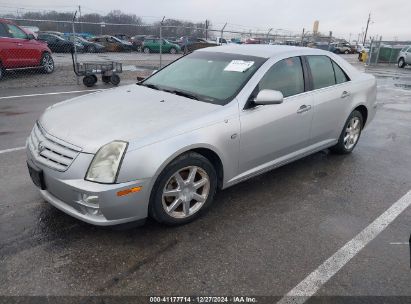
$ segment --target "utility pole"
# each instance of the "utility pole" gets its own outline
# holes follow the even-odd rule
[[[227,25],[227,23],[225,23],[225,24],[221,30],[221,38],[223,38],[223,34],[224,30]]]
[[[79,10],[79,21],[82,22],[82,18],[81,7],[80,5],[78,6]],[[83,32],[83,27],[81,22],[80,25],[80,32]]]
[[[363,45],[365,45],[367,34],[369,26],[370,21],[371,19],[370,20],[371,16],[371,13],[369,13],[369,15],[367,23],[365,32],[363,41]]]
[[[208,31],[209,21],[207,20],[205,20],[205,39],[208,40]]]
[[[160,70],[162,66],[162,43],[163,45],[162,33],[163,21],[164,23],[165,15],[160,23]]]
[[[268,30],[266,37],[268,41],[270,33],[273,29],[274,28],[272,28],[270,28],[269,31]]]
[[[303,46],[304,36],[305,32],[305,28],[303,28],[301,40],[301,46]]]

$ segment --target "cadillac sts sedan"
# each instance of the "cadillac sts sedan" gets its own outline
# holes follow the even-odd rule
[[[376,112],[376,82],[373,76],[358,71],[339,56],[323,50],[287,46],[253,45],[229,45],[198,50],[177,60],[139,83],[90,94],[62,102],[49,107],[36,123],[27,141],[27,152],[29,173],[44,199],[59,209],[76,218],[95,225],[111,225],[151,218],[168,225],[184,224],[196,219],[209,208],[218,189],[224,189],[252,177],[326,148],[338,153],[346,154],[351,153],[359,141],[362,131],[372,120]]]

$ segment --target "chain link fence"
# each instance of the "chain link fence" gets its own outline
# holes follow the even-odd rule
[[[81,84],[83,77],[93,75],[84,84],[92,86],[96,81],[117,84],[118,78],[112,81],[111,77],[114,73],[124,82],[135,82],[138,76],[145,76],[177,59],[184,54],[198,49],[230,43],[241,43],[258,44],[262,43],[300,45],[308,39],[306,35],[285,30],[275,29],[256,31],[239,30],[225,24],[220,28],[210,26],[208,22],[184,25],[175,20],[163,20],[154,24],[132,23],[102,23],[98,17],[95,21],[81,22],[74,16],[73,20],[62,21],[24,18],[16,18],[0,19],[0,84],[0,88],[47,86],[74,84]],[[47,45],[51,52],[51,57],[47,60],[43,57]]]
[[[406,47],[411,45],[411,41],[384,41],[381,36],[379,40],[372,40],[369,48],[369,52],[368,57],[366,63],[368,67],[373,67],[384,64],[385,65],[398,66],[398,63],[401,56],[399,56],[401,51]]]

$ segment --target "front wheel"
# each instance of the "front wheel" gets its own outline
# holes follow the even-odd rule
[[[359,140],[363,127],[363,115],[358,111],[356,110],[352,112],[347,120],[341,133],[337,144],[330,149],[337,154],[347,154],[352,152]]]
[[[170,54],[176,54],[177,52],[178,51],[174,48],[171,48],[170,50]]]
[[[345,54],[349,54],[349,51],[347,50],[343,53]]]
[[[398,61],[398,67],[400,68],[404,68],[406,64],[405,65],[405,61],[404,58],[400,58]]]
[[[54,69],[54,61],[52,57],[49,53],[45,53],[42,55],[41,62],[41,66],[44,73],[49,74],[53,73]]]
[[[149,54],[150,53],[150,49],[148,47],[144,47],[143,51],[145,54]]]
[[[168,225],[179,225],[188,223],[196,219],[209,208],[213,201],[217,186],[217,176],[214,167],[208,159],[197,153],[191,152],[182,155],[169,164],[163,171],[158,178],[153,188],[150,199],[149,214],[152,218],[161,223]]]

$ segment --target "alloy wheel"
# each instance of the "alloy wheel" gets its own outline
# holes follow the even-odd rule
[[[52,58],[49,54],[45,54],[42,61],[42,65],[45,70],[47,73],[51,73],[54,69],[54,62]]]
[[[162,195],[162,204],[165,211],[171,217],[180,219],[188,217],[199,211],[206,201],[210,191],[210,179],[205,170],[197,166],[191,166],[180,169],[172,175],[166,183]]]
[[[355,116],[351,118],[350,122],[348,123],[344,137],[344,146],[347,150],[351,150],[354,147],[358,140],[360,135],[361,129],[361,125],[360,118]]]

